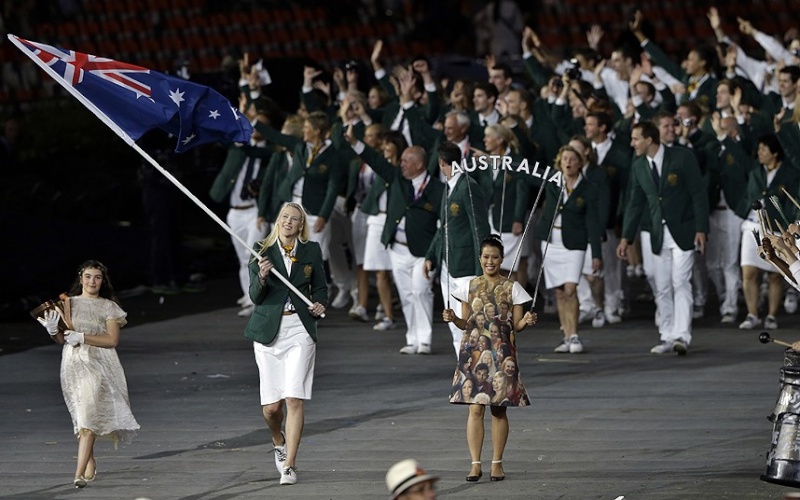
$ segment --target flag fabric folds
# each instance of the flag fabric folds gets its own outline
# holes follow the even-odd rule
[[[211,88],[132,64],[34,42],[9,34],[8,38],[39,66],[102,119],[97,110],[109,120],[105,122],[124,138],[136,141],[146,132],[155,128],[163,129],[177,138],[175,152],[182,152],[199,145],[216,142],[249,143],[253,129],[246,117],[230,104],[229,100]]]

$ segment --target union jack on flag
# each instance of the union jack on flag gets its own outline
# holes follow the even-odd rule
[[[149,130],[161,128],[178,138],[175,151],[182,152],[199,145],[215,142],[249,142],[253,129],[247,118],[231,105],[229,100],[211,88],[132,64],[34,42],[9,34],[8,38],[31,59],[125,139],[136,141]]]

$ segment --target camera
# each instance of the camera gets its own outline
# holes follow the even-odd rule
[[[345,70],[357,70],[358,66],[358,62],[354,60],[349,60],[351,61],[346,62],[344,68],[345,66]]]
[[[692,119],[691,118],[687,118],[682,120],[682,125],[685,127],[691,127],[692,123]]]
[[[573,66],[565,71],[567,75],[571,80],[579,80],[583,77],[576,58],[571,58],[570,62]]]

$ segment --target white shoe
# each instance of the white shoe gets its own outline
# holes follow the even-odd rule
[[[584,351],[583,345],[578,335],[572,335],[569,340],[569,353],[575,354],[576,353],[580,353]]]
[[[252,315],[254,309],[254,305],[251,304],[244,307],[239,311],[237,313],[238,316],[243,317],[248,317]]]
[[[579,315],[578,324],[583,323],[592,320],[595,316],[595,310],[593,309],[589,311],[581,310],[579,311]]]
[[[626,268],[626,274],[628,278],[633,278],[635,273],[634,266],[632,265],[628,265]]]
[[[723,324],[731,324],[735,323],[736,318],[736,314],[731,313],[727,313],[722,315],[721,322]]]
[[[672,349],[675,352],[680,356],[686,355],[688,351],[688,346],[686,342],[680,337],[679,339],[673,342]]]
[[[335,309],[341,309],[345,307],[349,302],[351,297],[350,294],[350,290],[344,288],[339,290],[336,296],[331,303],[331,307]]]
[[[561,344],[560,344],[555,348],[553,352],[558,353],[569,353],[570,351],[570,340],[568,339],[564,339]]]
[[[417,349],[417,353],[427,355],[431,354],[431,349],[430,345],[426,344],[420,344],[419,348]]]
[[[373,326],[373,330],[380,331],[384,331],[395,328],[395,322],[390,318],[384,317],[381,321]]]
[[[645,274],[644,270],[642,265],[636,265],[635,268],[634,273],[637,278],[640,278],[644,276]]]
[[[278,471],[282,476],[284,468],[285,462],[287,457],[286,452],[286,440],[285,435],[282,431],[281,433],[284,439],[284,444],[281,446],[276,446],[273,442],[275,464]]]
[[[692,318],[694,319],[698,319],[703,318],[704,314],[704,307],[695,305],[694,307],[693,305]]]
[[[296,484],[297,480],[296,469],[295,467],[286,467],[281,471],[280,485],[292,485]]]
[[[236,300],[237,305],[244,307],[250,300],[248,296],[247,295],[243,295],[243,296]]]
[[[777,319],[773,316],[769,315],[765,318],[764,323],[764,328],[768,330],[774,330],[778,328]]]
[[[398,351],[402,354],[416,354],[417,350],[416,346],[411,345],[407,345],[402,348]]]
[[[379,321],[383,320],[386,316],[382,305],[378,304],[374,318],[375,321]]]
[[[748,314],[745,320],[739,325],[739,329],[745,329],[750,330],[758,327],[761,323],[760,319],[756,315]]]
[[[600,310],[598,310],[595,314],[595,315],[592,321],[592,326],[595,328],[602,328],[604,325],[605,327],[606,319],[604,312]]]
[[[796,294],[791,292],[792,291],[787,291],[784,301],[784,308],[787,313],[792,314],[796,312],[798,308],[797,298]]]
[[[349,316],[353,319],[364,322],[368,322],[369,318],[367,314],[366,308],[360,305],[354,305],[349,312]]]
[[[605,319],[608,324],[617,324],[622,322],[622,319],[620,315],[616,313],[612,312],[613,313],[606,312],[605,315]]]
[[[651,348],[650,353],[657,354],[664,354],[669,353],[674,351],[674,342],[670,341],[665,341]]]

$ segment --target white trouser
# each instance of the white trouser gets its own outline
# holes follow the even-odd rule
[[[247,249],[235,238],[231,236],[233,245],[239,264],[239,280],[243,295],[247,299],[244,306],[253,304],[249,297],[249,285],[250,285],[248,264],[253,255],[248,251],[256,242],[264,237],[264,232],[257,226],[258,209],[255,203],[252,207],[244,209],[229,209],[226,219],[227,224],[236,235],[247,243]]]
[[[693,302],[691,282],[691,276],[695,254],[694,250],[683,250],[675,242],[666,224],[663,226],[664,234],[662,248],[660,254],[652,254],[655,286],[654,292],[656,305],[660,314],[659,332],[662,341],[667,342],[682,339],[687,345],[691,343],[692,309]]]
[[[645,275],[652,292],[655,294],[654,265],[651,240],[651,233],[647,231],[640,231],[640,240],[642,264]]]
[[[720,302],[720,315],[738,314],[738,291],[741,285],[741,270],[739,264],[739,258],[742,233],[740,228],[743,220],[728,208],[724,210],[712,210],[709,217],[710,232],[706,249],[706,263],[709,278],[715,286]]]
[[[403,313],[407,327],[406,338],[406,344],[417,348],[422,344],[430,345],[432,337],[433,305],[433,295],[432,288],[433,276],[426,280],[424,276],[423,269],[425,258],[412,255],[407,246],[396,243],[391,246],[390,254],[392,265],[392,273],[399,296]]]
[[[706,256],[698,253],[695,257],[693,267],[691,280],[693,292],[693,304],[701,308],[705,306],[707,300],[708,290],[708,274],[706,266]]]
[[[606,229],[606,241],[601,245],[604,273],[604,307],[606,315],[617,314],[621,307],[622,285],[622,279],[623,267],[620,259],[617,258],[616,251],[619,241],[613,229]]]
[[[351,262],[353,244],[351,239],[352,229],[352,223],[349,217],[335,208],[332,212],[329,220],[327,226],[330,226],[329,262],[332,282],[336,285],[339,290],[352,290],[355,279],[355,274],[354,267]]]
[[[477,276],[472,275],[456,278],[449,275],[448,269],[444,261],[441,261],[441,267],[440,284],[444,307],[447,307],[449,297],[450,302],[450,307],[455,313],[457,317],[461,318],[461,303],[451,297],[458,289],[464,286],[468,286],[469,282]],[[451,332],[456,359],[458,358],[463,334],[463,330],[459,329],[452,321],[448,325]]]

